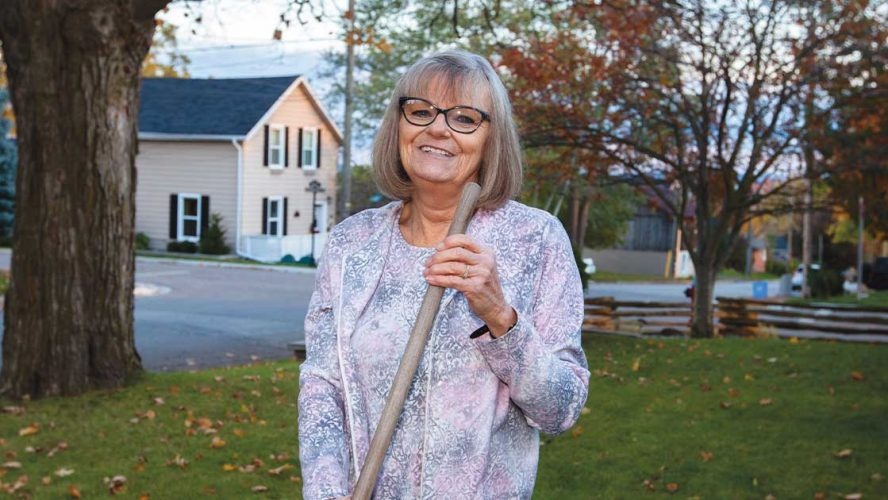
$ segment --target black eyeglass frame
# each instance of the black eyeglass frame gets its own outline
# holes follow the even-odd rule
[[[445,109],[440,108],[425,99],[416,97],[405,96],[399,98],[399,108],[404,119],[409,123],[416,126],[429,126],[437,119],[438,114],[444,114],[446,126],[457,133],[464,134],[471,134],[478,130],[484,121],[490,121],[490,117],[489,113],[473,107],[469,106],[460,105]],[[482,119],[475,128],[469,131],[463,131],[455,129],[449,122],[448,113],[456,109],[469,109],[477,112],[481,115]],[[427,124],[419,124],[412,121],[408,118],[403,105],[410,100],[420,101],[427,104],[437,112]]]

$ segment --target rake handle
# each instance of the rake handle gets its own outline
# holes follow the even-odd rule
[[[374,490],[379,471],[391,442],[394,431],[420,360],[427,343],[428,337],[437,315],[444,291],[443,287],[430,285],[427,290],[398,368],[378,425],[371,441],[369,450],[352,495],[352,500],[368,500]],[[447,236],[464,233],[480,193],[480,185],[470,181],[464,188]]]

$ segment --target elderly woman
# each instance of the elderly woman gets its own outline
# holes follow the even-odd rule
[[[373,165],[380,189],[398,202],[351,216],[333,229],[321,262],[305,325],[307,357],[300,374],[299,415],[300,456],[305,499],[348,496],[357,480],[427,285],[446,287],[441,306],[374,490],[374,498],[530,498],[538,464],[539,432],[558,433],[573,425],[586,401],[589,374],[579,338],[583,309],[582,288],[569,241],[559,221],[547,213],[510,200],[522,186],[520,149],[506,90],[488,61],[476,55],[454,50],[418,60],[398,82],[373,146]],[[477,209],[465,235],[445,237],[464,185],[472,180],[483,186]]]

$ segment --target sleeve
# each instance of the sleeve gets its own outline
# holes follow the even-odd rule
[[[298,406],[299,451],[303,484],[303,496],[307,499],[318,499],[344,496],[348,494],[349,458],[345,408],[342,387],[333,309],[332,279],[328,256],[332,254],[328,246],[318,268],[315,289],[311,298],[305,321],[306,359],[300,367]]]
[[[560,223],[554,217],[549,222],[543,238],[541,262],[535,285],[536,296],[530,313],[518,312],[518,321],[510,331],[498,338],[486,335],[474,341],[497,377],[508,385],[511,399],[523,412],[529,424],[548,434],[554,434],[565,431],[575,423],[587,399],[589,376],[588,365],[581,344],[581,329],[584,313],[583,290],[569,240]]]

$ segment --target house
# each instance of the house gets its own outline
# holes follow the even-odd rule
[[[198,241],[212,214],[220,214],[228,243],[238,255],[267,262],[276,261],[289,254],[297,259],[310,254],[320,255],[327,232],[333,222],[337,155],[343,137],[302,76],[266,78],[207,79],[146,78],[142,81],[138,137],[136,207],[136,231],[148,235],[152,249],[165,249],[173,241]],[[312,180],[322,191],[314,193],[307,191]]]

